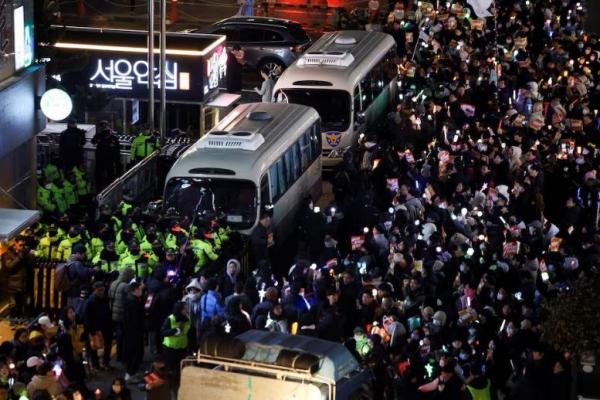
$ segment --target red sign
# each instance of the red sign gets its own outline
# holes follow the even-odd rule
[[[363,235],[359,235],[361,236],[351,236],[351,249],[353,250],[357,250],[361,248],[364,243],[365,239],[365,236]]]

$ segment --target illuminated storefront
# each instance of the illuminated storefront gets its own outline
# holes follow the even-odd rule
[[[83,84],[90,88],[100,89],[115,99],[125,101],[130,104],[148,99],[148,82],[152,80],[155,91],[155,101],[159,99],[160,83],[158,35],[156,36],[154,70],[150,72],[148,66],[147,43],[147,35],[145,31],[67,27],[60,41],[54,44],[59,54],[68,56],[77,53],[85,55],[87,59],[86,65],[80,71],[70,72],[60,77],[61,85],[68,89]],[[165,81],[166,99],[172,109],[178,104],[195,105],[200,106],[200,132],[206,128],[203,117],[207,103],[216,99],[226,75],[227,52],[224,44],[225,36],[184,33],[167,33],[167,39]],[[146,107],[140,107],[144,112]],[[170,127],[175,127],[171,122]]]

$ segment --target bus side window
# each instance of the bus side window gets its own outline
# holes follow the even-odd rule
[[[321,153],[321,135],[319,127],[319,124],[314,124],[310,129],[311,133],[311,137],[312,153],[311,161],[316,159]]]
[[[286,189],[286,180],[284,163],[283,159],[279,159],[271,166],[269,170],[271,186],[272,201],[273,203],[277,202],[280,197],[285,193]]]
[[[370,105],[373,99],[371,83],[371,75],[369,71],[361,82],[361,92],[362,110],[360,111],[365,111]]]
[[[284,154],[285,165],[286,175],[286,179],[287,187],[291,186],[297,178],[294,173],[295,170],[293,152],[293,145]]]
[[[383,76],[382,65],[383,61],[381,61],[377,64],[376,64],[370,72],[371,86],[371,94],[373,100],[378,97],[382,90],[384,85],[383,80]]]
[[[266,205],[271,203],[271,201],[269,189],[269,184],[268,175],[266,174],[262,176],[260,183],[260,197],[261,207],[263,210]]]
[[[299,145],[301,164],[301,169],[303,173],[307,169],[309,165],[311,160],[311,156],[310,154],[311,150],[310,145],[310,135],[307,131],[299,138]]]

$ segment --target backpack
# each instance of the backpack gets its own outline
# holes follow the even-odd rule
[[[69,263],[60,263],[56,265],[55,278],[55,288],[60,292],[68,292],[73,288],[75,283],[73,279],[70,277],[68,269],[71,264]]]

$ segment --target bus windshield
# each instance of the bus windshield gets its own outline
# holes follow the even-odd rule
[[[284,96],[283,101],[290,103],[305,105],[312,107],[319,113],[321,120],[322,131],[337,131],[342,132],[348,129],[350,122],[350,96],[348,92],[341,90],[313,89],[283,89]]]
[[[249,229],[255,224],[257,211],[257,189],[253,182],[245,180],[204,178],[173,178],[168,181],[165,193],[165,204],[167,208],[174,207],[179,213],[192,216],[194,212],[200,214],[216,214],[225,213],[228,225],[233,229]]]

